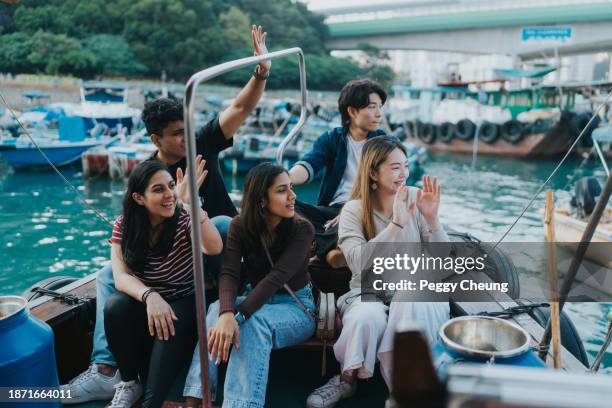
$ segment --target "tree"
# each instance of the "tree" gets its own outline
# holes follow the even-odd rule
[[[90,51],[83,48],[78,41],[63,34],[57,35],[40,31],[31,36],[31,51],[27,58],[28,62],[39,71],[49,74],[55,75],[60,74],[72,74],[84,77],[89,77],[95,74],[97,62],[95,55]]]
[[[363,64],[364,68],[364,75],[376,80],[386,87],[390,87],[393,83],[395,74],[391,67],[388,64],[390,58],[388,53],[368,43],[359,43],[357,48],[365,54],[366,58]]]
[[[251,41],[251,26],[249,16],[233,5],[228,11],[219,15],[219,19],[224,30],[224,34],[227,44],[231,48],[245,48]]]
[[[32,46],[30,36],[25,33],[17,32],[0,36],[0,72],[5,72],[22,73],[32,72],[32,66],[28,60],[28,56],[31,52],[31,48]]]
[[[226,49],[226,45],[216,18],[206,13],[206,7],[201,6],[196,9],[188,8],[181,0],[139,0],[129,7],[125,14],[125,21],[124,36],[131,45],[135,54],[142,63],[149,67],[149,72],[157,76],[164,70],[168,73],[169,77],[182,80],[190,76],[193,72],[202,67],[209,61],[219,60]]]
[[[83,41],[84,48],[96,56],[98,62],[97,73],[105,75],[122,75],[126,76],[137,75],[141,75],[147,72],[147,67],[138,61],[133,52],[130,46],[123,37],[115,35],[104,34],[100,34],[89,37]]]

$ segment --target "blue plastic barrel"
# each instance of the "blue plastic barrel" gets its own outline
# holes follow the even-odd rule
[[[54,348],[54,339],[52,329],[45,323],[31,315],[27,307],[27,301],[23,297],[15,296],[0,296],[0,386],[12,389],[24,389],[24,387],[59,387]],[[7,403],[0,403],[2,407],[30,408],[37,407],[61,407],[60,402],[42,402],[23,404],[23,402]]]

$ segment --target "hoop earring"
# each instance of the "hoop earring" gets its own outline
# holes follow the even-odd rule
[[[373,191],[377,190],[378,186],[376,182],[372,182],[370,186],[372,190],[375,190]]]

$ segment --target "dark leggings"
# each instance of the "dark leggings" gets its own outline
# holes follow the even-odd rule
[[[127,381],[136,380],[140,374],[141,381],[146,384],[143,397],[143,407],[161,407],[167,394],[180,370],[188,364],[191,359],[197,340],[196,313],[194,294],[169,303],[178,319],[174,321],[175,335],[166,340],[158,340],[157,336],[153,337],[149,334],[146,308],[144,304],[121,292],[116,292],[107,301],[104,309],[105,319],[105,331],[111,352],[116,357],[122,380]]]

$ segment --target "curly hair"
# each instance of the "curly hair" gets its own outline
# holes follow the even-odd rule
[[[149,135],[155,134],[160,137],[163,137],[163,131],[170,123],[183,120],[183,105],[177,100],[169,98],[160,98],[146,103],[142,112],[142,119]]]

